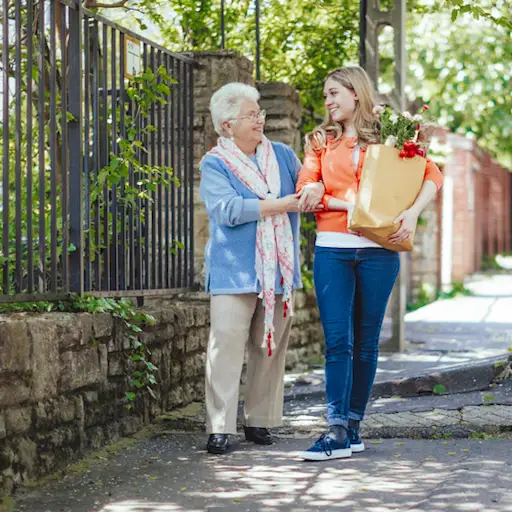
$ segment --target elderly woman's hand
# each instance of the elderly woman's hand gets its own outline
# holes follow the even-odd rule
[[[299,205],[300,211],[306,212],[317,211],[320,209],[319,206],[323,197],[325,193],[325,186],[320,182],[316,183],[310,183],[304,186],[297,194],[297,198],[299,198]]]

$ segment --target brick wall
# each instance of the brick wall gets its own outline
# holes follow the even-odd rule
[[[480,270],[485,255],[491,256],[511,250],[511,173],[497,164],[491,156],[470,139],[440,129],[434,134],[440,143],[448,145],[451,153],[443,168],[444,175],[453,180],[453,235],[451,243],[451,282],[463,281],[464,277]],[[429,205],[422,216],[427,222],[426,226],[419,227],[411,260],[411,271],[409,300],[416,299],[421,283],[440,285],[440,271],[443,257],[441,240],[443,215],[442,204],[447,201],[448,187],[442,189],[436,201]]]

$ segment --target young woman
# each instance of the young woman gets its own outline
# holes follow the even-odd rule
[[[365,449],[359,435],[359,425],[364,415],[376,372],[380,331],[388,300],[399,271],[399,255],[355,233],[349,232],[347,225],[353,210],[367,146],[378,141],[377,120],[373,113],[374,106],[372,85],[365,71],[358,67],[344,67],[328,73],[324,88],[326,121],[307,136],[304,164],[299,174],[297,189],[301,208],[307,209],[321,201],[325,209],[317,214],[317,231],[314,268],[314,281],[326,347],[326,389],[328,429],[302,456],[305,460],[324,460],[347,457]],[[420,213],[436,194],[443,182],[443,176],[435,164],[427,160],[423,186],[413,206],[397,218],[398,231],[389,237],[390,242],[399,242],[407,239],[413,232]]]

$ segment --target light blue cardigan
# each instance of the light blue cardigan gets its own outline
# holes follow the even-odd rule
[[[205,249],[206,275],[205,289],[214,295],[229,294],[259,293],[261,290],[255,273],[255,251],[257,222],[260,218],[260,199],[244,185],[239,180],[217,156],[206,155],[201,164],[200,196],[205,204],[209,220],[210,238]],[[279,166],[281,181],[281,197],[295,193],[298,171],[302,165],[292,149],[281,143],[272,142]],[[294,288],[302,288],[300,270],[300,221],[298,213],[288,213],[290,219],[294,241]],[[279,269],[276,276],[275,293],[282,293],[281,274]]]

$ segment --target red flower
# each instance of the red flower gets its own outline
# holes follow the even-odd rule
[[[423,108],[424,111],[429,110],[429,107],[426,105],[424,105]]]
[[[405,158],[407,156],[407,152],[405,150],[401,150],[399,154],[400,159],[401,158]]]
[[[404,144],[404,150],[407,152],[415,152],[417,149],[418,148],[416,144],[412,141],[405,141]]]
[[[426,156],[425,152],[426,151],[422,149],[418,149],[416,152],[416,154],[422,157],[425,157]]]

